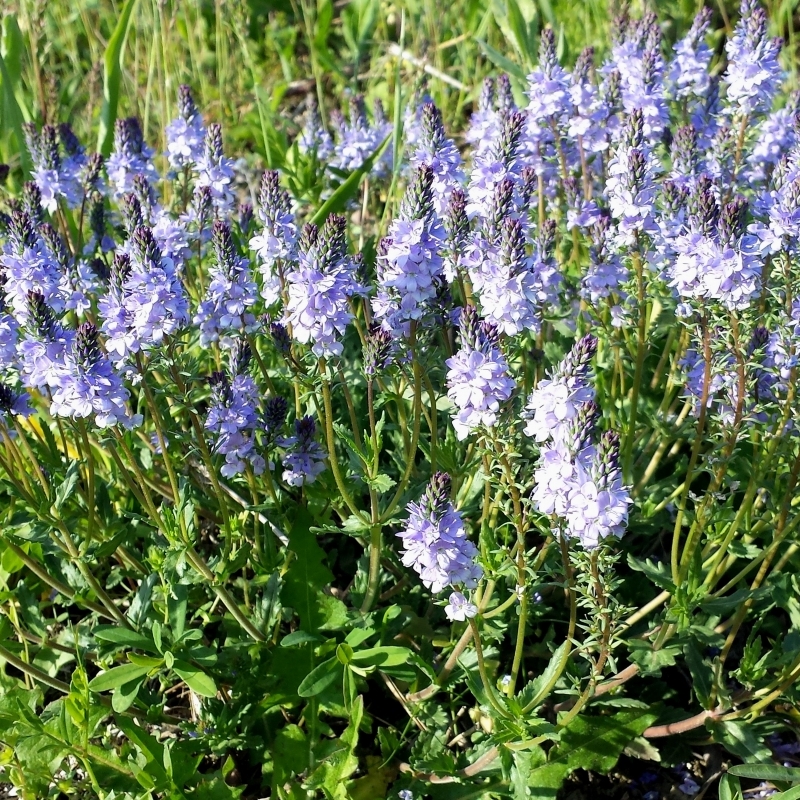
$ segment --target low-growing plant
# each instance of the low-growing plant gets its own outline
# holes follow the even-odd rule
[[[781,92],[780,43],[768,37],[764,10],[747,0],[723,56],[705,43],[710,11],[667,53],[656,16],[616,19],[610,56],[601,66],[587,49],[570,72],[559,64],[554,30],[542,31],[538,63],[524,86],[512,75],[485,81],[460,149],[422,87],[397,93],[391,116],[357,96],[324,127],[315,101],[308,100],[301,133],[251,197],[249,176],[224,151],[221,126],[205,122],[185,85],[161,156],[149,148],[136,117],[115,119],[109,157],[87,153],[69,125],[15,124],[27,157],[3,172],[0,433],[2,621],[0,719],[3,775],[23,797],[178,798],[552,798],[580,769],[609,774],[624,757],[671,766],[692,760],[692,745],[721,745],[744,777],[794,779],[770,763],[795,730],[800,651],[797,484],[800,474],[796,353],[800,331],[800,144],[796,97]],[[742,795],[733,773],[720,783],[720,797]],[[363,58],[363,41],[353,37],[353,58]],[[685,791],[701,788],[686,771]]]

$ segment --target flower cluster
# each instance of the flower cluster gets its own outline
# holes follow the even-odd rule
[[[413,568],[427,588],[437,595],[448,586],[474,588],[484,572],[475,561],[477,549],[467,537],[462,517],[449,499],[450,477],[444,473],[438,473],[433,476],[427,489],[418,503],[410,503],[407,508],[409,516],[404,530],[397,534],[402,540],[402,561],[405,566]],[[455,592],[450,599],[451,616],[462,612],[465,616],[474,616],[474,607],[466,607],[461,598]]]
[[[259,424],[259,391],[252,377],[246,371],[250,356],[249,346],[236,339],[236,348],[230,352],[230,374],[216,372],[208,379],[211,390],[211,399],[204,428],[212,434],[214,443],[214,452],[224,456],[225,462],[221,468],[221,474],[227,478],[243,473],[248,466],[256,476],[262,474],[266,466],[265,459],[256,451],[255,432]]]
[[[495,425],[502,406],[510,399],[515,387],[515,382],[510,374],[506,360],[500,350],[497,330],[491,322],[480,322],[475,307],[469,306],[462,310],[459,330],[460,350],[446,362],[448,369],[447,377],[448,395],[457,409],[453,417],[453,426],[459,440],[463,440],[474,430],[482,426],[490,428]]]

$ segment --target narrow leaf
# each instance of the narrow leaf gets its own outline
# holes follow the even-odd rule
[[[103,98],[98,135],[97,149],[105,158],[110,154],[113,143],[113,132],[116,119],[122,75],[122,56],[132,14],[139,0],[126,0],[116,26],[107,46],[104,57]]]

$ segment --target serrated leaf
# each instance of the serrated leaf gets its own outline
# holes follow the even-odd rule
[[[521,709],[530,706],[531,711],[546,700],[547,695],[542,695],[543,691],[558,672],[565,652],[569,644],[565,641],[552,655],[546,669],[524,687],[516,699]]]
[[[671,573],[668,564],[655,562],[650,559],[639,559],[629,553],[627,556],[627,560],[630,567],[635,570],[643,573],[654,583],[660,588],[674,593],[675,586],[672,580]]]
[[[684,652],[687,666],[688,666],[693,680],[693,688],[697,697],[703,708],[708,709],[712,690],[713,674],[710,665],[706,664],[698,647],[694,641],[689,641],[686,645]]]
[[[547,763],[531,770],[529,781],[531,787],[541,787],[549,793],[533,796],[555,798],[555,792],[571,772],[579,768],[607,774],[616,764],[625,747],[655,721],[657,714],[645,709],[638,709],[602,717],[579,716],[562,731],[560,740],[550,752]]]
[[[333,576],[324,563],[324,554],[310,528],[313,521],[308,511],[301,507],[297,507],[296,516],[288,532],[289,547],[296,555],[284,577],[284,582],[280,592],[283,605],[293,607],[299,616],[303,630],[315,631],[326,621],[320,605],[320,591],[332,581]]]

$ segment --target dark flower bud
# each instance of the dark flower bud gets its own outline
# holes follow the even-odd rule
[[[284,396],[273,396],[266,400],[263,420],[266,433],[270,441],[283,430],[288,412],[288,402]]]
[[[23,185],[22,196],[22,206],[25,211],[36,224],[41,223],[44,219],[44,211],[41,204],[41,192],[37,184],[32,181],[28,181]]]
[[[254,217],[254,210],[252,204],[245,202],[239,203],[239,229],[244,237],[248,236]]]
[[[575,67],[573,71],[573,82],[576,84],[581,84],[589,82],[592,74],[593,69],[595,52],[593,47],[590,46],[583,49],[576,61]]]
[[[98,153],[94,153],[89,156],[86,165],[84,175],[84,184],[86,188],[96,189],[100,176],[104,161],[102,155]]]
[[[306,223],[301,230],[298,246],[299,250],[304,253],[308,253],[317,244],[319,236],[319,227],[313,223]]]
[[[146,226],[139,226],[134,232],[132,236],[132,245],[135,253],[141,265],[156,268],[160,266],[162,254],[150,228]]]
[[[290,352],[291,346],[291,340],[289,336],[287,328],[280,322],[270,322],[270,334],[274,344],[279,353],[286,355]]]
[[[53,226],[48,223],[44,223],[39,227],[39,231],[48,249],[61,270],[64,274],[68,271],[70,258],[69,253],[62,238]]]
[[[125,194],[121,199],[120,208],[122,213],[123,221],[126,232],[131,236],[136,229],[144,225],[144,216],[140,198],[133,192]]]
[[[433,212],[433,195],[432,191],[433,179],[433,172],[430,166],[422,164],[415,169],[403,199],[400,212],[401,216],[408,221],[424,219],[430,216]]]
[[[77,360],[80,366],[86,370],[90,369],[101,360],[103,356],[99,345],[97,328],[91,323],[85,322],[78,327],[76,337],[76,346]]]
[[[387,368],[390,362],[394,340],[390,332],[379,326],[375,326],[367,334],[363,350],[364,373],[370,379]]]
[[[46,304],[44,295],[39,292],[31,291],[27,293],[27,303],[29,319],[29,328],[40,341],[53,341],[56,337],[60,326],[53,310]]]
[[[246,373],[249,367],[252,356],[252,349],[247,339],[241,337],[234,340],[233,345],[230,350],[229,359],[229,371],[232,377]]]
[[[191,88],[188,85],[182,84],[178,88],[178,111],[181,118],[190,123],[198,113],[192,94]]]
[[[509,76],[504,73],[497,77],[496,88],[496,97],[495,101],[498,114],[503,118],[515,110],[516,107],[513,99],[513,95],[511,83]]]
[[[60,141],[65,153],[72,158],[84,154],[84,149],[68,123],[61,123],[58,129]]]

